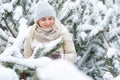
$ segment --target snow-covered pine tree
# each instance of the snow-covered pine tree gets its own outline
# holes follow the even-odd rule
[[[107,0],[106,4],[108,7],[108,8],[112,8],[113,11],[110,13],[112,14],[110,18],[110,22],[108,26],[109,26],[109,29],[107,30],[110,30],[105,33],[107,38],[108,38],[108,43],[109,41],[110,45],[107,50],[107,54],[105,58],[105,62],[108,69],[105,74],[104,76],[105,80],[111,80],[113,79],[113,78],[118,76],[120,75],[120,71],[119,66],[120,68],[119,64],[120,66],[120,61],[119,63],[120,59],[119,60],[120,56],[119,58],[120,54],[119,56],[120,49],[119,51],[120,47],[119,42],[120,44],[119,39],[120,39],[119,36],[120,28],[119,30],[120,24],[119,25],[120,21],[120,18],[119,20],[120,14],[120,9],[119,11],[120,6],[117,4],[120,4],[118,0],[114,0],[114,2],[110,4],[113,4],[113,6],[109,6],[111,5],[107,3],[108,2]],[[108,78],[108,75],[112,75],[111,76],[111,79],[110,78],[109,76]]]
[[[119,24],[120,18],[119,20],[120,13],[115,3],[116,0],[110,0],[112,1],[106,0],[67,0],[63,5],[59,15],[58,16],[60,20],[61,20],[63,24],[67,24],[69,29],[73,34],[73,37],[78,55],[78,59],[79,58],[77,63],[79,68],[83,70],[88,74],[92,76],[95,80],[103,80],[103,75],[108,71],[109,71],[107,66],[105,56],[109,48],[109,43],[111,46],[112,47],[117,48],[117,49],[119,53],[119,45],[116,44],[119,44]],[[111,67],[114,67],[114,65],[112,66],[111,64]],[[112,74],[111,70],[110,73]],[[105,40],[106,38],[107,40],[107,41]],[[118,73],[117,75],[119,75]]]
[[[7,43],[8,35],[6,35],[6,34],[0,27],[0,34],[1,32],[0,37],[0,55],[4,50],[5,48]]]
[[[0,21],[2,24],[2,28],[0,28],[0,33],[1,31],[0,38],[0,44],[1,42],[0,47],[1,45],[0,50],[2,52],[0,52],[2,56],[12,56],[22,58],[23,44],[23,42],[25,35],[23,31],[20,32],[19,30],[21,29],[22,30],[26,30],[26,27],[30,24],[31,24],[33,20],[32,16],[31,16],[34,11],[34,7],[35,7],[34,5],[38,0],[10,0],[1,0],[0,3]],[[16,64],[8,63],[10,62],[6,62],[5,61],[4,66],[8,67],[15,68]],[[18,74],[22,72],[22,69],[21,69],[17,71]],[[18,33],[19,32],[21,33]]]
[[[112,58],[106,58],[107,50],[109,53],[109,47],[115,48],[116,54],[119,54],[120,50],[119,34],[120,30],[120,11],[119,0],[71,0],[49,0],[50,3],[56,8],[57,14],[58,19],[61,20],[62,23],[67,26],[72,34],[77,52],[78,54],[78,59],[77,63],[78,67],[96,80],[103,80],[103,78],[106,80],[108,79],[108,75],[104,73],[110,72],[111,76],[113,77],[117,76],[119,75],[119,71],[118,67],[116,67],[119,62],[118,56],[116,60],[116,57],[112,59],[110,67],[114,67],[118,72],[115,71],[115,76],[112,74],[114,73],[110,71],[108,67],[110,63],[104,63],[108,60],[109,62]],[[5,1],[1,0],[0,3],[0,12],[7,22],[7,23],[10,27],[12,31],[15,35],[17,38],[18,34],[18,28],[20,24],[20,20],[25,19],[28,21],[27,25],[31,25],[33,24],[33,20],[35,5],[39,0],[17,0]],[[1,40],[0,41],[4,41],[4,43],[0,43],[1,46],[4,46],[0,47],[0,51],[4,51],[6,46],[7,47],[13,45],[14,38],[12,39],[8,38],[12,36],[11,32],[7,29],[5,24],[3,20],[1,18],[2,23],[2,27],[3,26],[5,30],[0,29],[1,34],[0,35]],[[21,53],[23,48],[19,48]]]
[[[78,55],[78,57],[82,57],[78,60],[78,67],[83,70],[88,74],[92,76],[93,78],[98,80],[100,76],[101,78],[103,74],[102,75],[102,70],[103,66],[100,67],[98,66],[102,64],[97,65],[99,64],[97,63],[103,63],[102,56],[103,58],[104,48],[105,48],[104,45],[102,45],[103,42],[102,41],[101,34],[95,36],[91,35],[93,36],[89,35],[93,33],[91,33],[92,29],[97,28],[97,24],[98,24],[96,20],[97,18],[99,21],[98,17],[101,18],[101,16],[97,16],[101,14],[98,11],[96,12],[95,13],[96,9],[94,9],[96,5],[97,3],[98,5],[97,1],[88,1],[83,0],[79,1],[79,0],[74,1],[74,2],[69,0],[68,4],[67,1],[65,6],[67,6],[66,8],[70,9],[66,16],[68,16],[68,18],[64,21],[62,22],[67,22],[65,23],[69,24],[69,25],[71,29],[70,30],[73,34],[73,36],[75,40],[74,43],[75,41],[76,48]],[[98,34],[99,30],[98,30],[96,34]],[[59,18],[62,20],[65,20],[63,19]],[[98,2],[101,4],[103,3]],[[98,28],[100,28],[99,26]],[[64,10],[64,7],[63,8]],[[71,8],[68,8],[69,7]]]

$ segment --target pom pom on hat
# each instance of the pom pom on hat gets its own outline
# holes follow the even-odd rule
[[[48,2],[44,1],[41,1],[37,3],[35,12],[34,21],[36,22],[43,17],[51,16],[55,18],[56,18],[56,13],[54,9]]]

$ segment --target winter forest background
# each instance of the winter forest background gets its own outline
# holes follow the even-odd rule
[[[79,69],[83,71],[88,75],[92,77],[95,80],[120,80],[120,0],[48,0],[51,5],[54,6],[57,12],[57,17],[61,22],[63,24],[67,27],[72,34],[76,49],[78,55],[76,64]],[[33,18],[34,16],[35,4],[40,0],[0,0],[0,65],[1,70],[3,66],[7,68],[8,67],[9,67],[13,70],[17,69],[16,68],[15,66],[15,62],[14,60],[22,58],[23,48],[23,44],[26,32],[28,26],[34,24]],[[23,71],[20,67],[19,69],[17,64],[17,68],[18,68],[15,72],[19,74],[19,73]],[[13,60],[9,57],[7,56],[12,56],[16,58]],[[2,60],[1,56],[4,56]],[[1,71],[0,69],[0,73],[2,73]],[[0,80],[2,80],[1,76]],[[16,80],[18,79],[13,79]]]

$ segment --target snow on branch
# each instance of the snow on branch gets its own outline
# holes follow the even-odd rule
[[[8,35],[6,35],[6,34],[0,27],[0,37],[4,38],[6,41],[8,39]]]
[[[51,43],[44,44],[46,45],[41,46],[42,44],[42,43],[35,48],[35,52],[34,50],[32,57],[31,55],[31,58],[38,58],[44,56],[49,56],[49,55],[53,53],[51,52],[53,52],[62,46],[63,46],[64,42],[61,38],[59,38],[55,40],[50,42]]]
[[[22,18],[20,21],[19,32],[17,38],[15,38],[12,46],[6,48],[2,54],[0,55],[5,56],[14,56],[22,58],[23,57],[20,51],[21,50],[23,46],[23,42],[26,35],[27,30],[26,32],[27,28],[27,24],[25,23],[27,23],[26,19]],[[23,36],[23,34],[24,34],[24,35]]]
[[[46,64],[50,64],[51,59],[46,57],[39,58],[35,59],[30,59],[32,58],[26,59],[18,58],[10,56],[6,57],[2,56],[0,56],[0,61],[3,62],[8,62],[21,65],[29,68],[36,69],[38,67],[42,67]]]
[[[9,68],[5,68],[5,67],[0,65],[0,80],[19,80],[18,76],[15,71]]]
[[[19,59],[11,56],[7,57],[0,56],[0,61],[6,61],[22,65],[32,68],[34,68],[36,72],[39,79],[42,80],[93,80],[92,78],[88,76],[83,72],[78,70],[78,68],[73,64],[67,61],[59,59],[57,60],[51,60],[51,59],[47,57],[43,57],[35,59]]]

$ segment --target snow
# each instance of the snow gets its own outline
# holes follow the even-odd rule
[[[12,12],[13,10],[13,5],[8,3],[6,3],[1,6],[0,7],[0,11],[1,13],[5,13],[5,11]]]
[[[23,11],[22,6],[17,6],[14,11],[13,16],[14,21],[15,20],[19,20],[22,15],[23,15]]]
[[[43,56],[45,56],[45,52],[46,53],[50,51],[55,47],[57,47],[55,46],[61,42],[63,42],[61,38],[61,37],[57,39],[49,42],[47,43],[41,43],[34,39],[32,44],[33,45],[31,46],[35,48],[33,52],[33,55],[29,58],[34,58],[34,57],[36,54],[38,50],[42,50],[41,55],[40,53],[40,57]]]
[[[42,57],[35,59],[32,58],[24,59],[21,51],[23,47],[23,43],[28,31],[27,19],[23,18],[24,14],[22,13],[24,12],[23,7],[19,5],[14,8],[13,6],[15,6],[18,0],[11,0],[11,2],[9,3],[3,3],[2,0],[0,0],[0,14],[6,13],[6,12],[10,13],[13,12],[13,16],[12,17],[15,21],[19,21],[19,26],[17,26],[19,30],[17,37],[18,38],[13,38],[9,37],[0,27],[0,36],[2,36],[7,40],[13,44],[8,47],[6,44],[6,48],[0,55],[0,62],[9,62],[19,64],[22,66],[27,66],[25,67],[17,67],[22,70],[26,69],[26,67],[34,68],[40,80],[92,80],[91,77],[87,76],[83,71],[78,70],[78,68],[73,64],[69,62],[62,60],[63,59],[57,60],[50,60],[52,59],[46,57]],[[120,6],[120,0],[115,0],[115,3],[118,5],[113,5],[112,0],[107,0],[106,5],[105,5],[101,2],[97,0],[77,0],[72,2],[72,0],[67,0],[69,1],[66,1],[62,7],[63,7],[59,13],[58,16],[60,20],[65,19],[69,12],[70,14],[70,10],[74,10],[73,12],[75,11],[71,17],[73,22],[71,24],[76,22],[83,18],[83,22],[78,22],[77,31],[79,32],[77,36],[79,41],[79,36],[84,42],[88,37],[92,37],[98,34],[98,33],[107,29],[108,31],[109,29],[108,34],[105,34],[109,41],[116,36],[118,36],[116,38],[118,39],[118,43],[120,43],[119,39],[119,34],[120,30],[119,26],[120,20],[118,19],[117,18],[116,14],[119,14]],[[0,80],[18,80],[18,76],[14,70],[14,69],[7,68],[3,66],[0,65]],[[106,50],[107,50],[106,54],[108,58],[113,58],[114,66],[117,70],[119,73],[120,71],[120,67],[119,58],[117,59],[119,52],[119,48],[118,46],[116,50],[116,47],[112,45],[112,47],[107,47]],[[120,80],[120,75],[113,77],[113,76],[110,72],[106,72],[103,76],[104,80]],[[27,5],[28,12],[29,13],[31,13],[30,17],[34,17],[32,13],[34,12],[35,6],[36,1],[33,1],[33,3],[31,2],[32,0],[29,0],[28,6]],[[46,48],[44,51],[46,52],[52,49],[55,45],[61,41],[60,37],[59,39],[54,41],[49,44],[47,44],[43,47],[47,47]],[[82,13],[82,9],[80,5],[83,5],[84,2],[86,5],[86,10],[84,14],[79,17],[79,13],[76,12],[77,8],[76,10],[73,9],[77,7]],[[79,65],[83,64],[84,60],[88,59],[86,57],[88,53],[87,50],[83,57],[78,56],[80,61]],[[93,25],[90,23],[91,19],[93,19],[96,18],[98,18],[94,20],[97,22]],[[100,48],[98,53],[99,53],[106,52],[101,50],[104,50]],[[42,47],[41,44],[36,48],[36,50],[41,47]],[[31,7],[28,7],[29,6],[30,2],[32,3]],[[90,31],[88,35],[86,31]],[[92,10],[90,13],[89,9],[93,9]],[[86,4],[90,2],[89,6]],[[36,46],[39,43],[35,43]],[[88,50],[89,52],[90,50],[90,46]],[[91,8],[89,7],[93,6],[93,8]],[[117,58],[115,58],[112,57],[114,56]],[[118,45],[120,44],[116,44],[114,45]],[[1,44],[2,42],[2,41],[0,42]],[[106,30],[105,33],[107,32]],[[104,42],[103,45],[104,47]],[[102,54],[97,54],[100,55]],[[111,20],[112,18],[112,22]]]
[[[109,72],[106,72],[103,77],[104,80],[113,80],[114,79],[113,75]]]
[[[116,5],[120,8],[120,4],[119,6],[120,3],[120,0],[115,0]]]
[[[0,55],[5,56],[11,56],[11,55],[22,58],[23,57],[20,51],[22,49],[24,38],[26,37],[27,33],[27,24],[25,23],[27,23],[26,19],[23,19],[23,17],[20,21],[19,32],[18,36],[16,36],[18,37],[12,40],[14,41],[12,46],[6,48],[6,50],[4,50],[4,52]],[[24,35],[23,36],[23,34],[24,34]]]
[[[11,0],[11,4],[15,5],[16,4],[18,0]]]
[[[109,8],[106,12],[105,16],[100,25],[101,27],[105,27],[107,23],[108,25],[108,21],[109,22],[111,17],[113,14],[114,10],[111,8]]]
[[[94,26],[87,24],[82,24],[84,25],[79,25],[77,28],[78,31],[82,31],[91,30],[96,26]]]
[[[102,2],[98,2],[97,5],[96,4],[94,5],[95,7],[96,5],[95,10],[102,11],[104,11],[101,13],[106,13],[107,9],[108,8],[104,5],[103,4]]]
[[[44,51],[46,52],[47,52],[53,49],[56,45],[62,41],[62,38],[61,37],[57,39],[53,41],[52,41],[48,44],[47,42],[44,47],[45,47],[45,50],[42,52],[44,53]],[[41,55],[45,55],[43,54],[41,54]]]
[[[111,38],[112,38],[120,32],[120,27],[116,27],[118,28],[115,28],[109,31],[108,37]],[[119,36],[118,37],[119,39]]]
[[[109,49],[108,47],[107,56],[108,58],[112,58],[114,55],[116,57],[117,54],[115,49],[110,47]]]
[[[20,52],[18,47],[14,46],[10,47],[9,47],[0,55],[5,56],[11,56],[12,55],[17,57],[21,57],[22,59],[22,56]]]
[[[103,31],[103,27],[97,26],[94,27],[96,28],[93,28],[89,35],[89,37],[95,36],[97,34],[101,31]]]
[[[78,37],[81,37],[84,42],[85,40],[86,39],[88,35],[84,32],[81,32],[79,36],[78,34]]]
[[[6,68],[0,65],[0,80],[19,80],[18,76],[14,70],[9,68]]]
[[[0,32],[1,34],[0,35],[4,37],[6,40],[8,38],[8,34],[7,36],[6,34],[0,27]]]
[[[119,75],[112,80],[120,80],[120,75]]]
[[[38,70],[39,76],[41,79],[42,80],[94,80],[88,76],[83,72],[78,70],[75,66],[75,65],[72,64],[66,61],[62,60],[57,60],[55,61],[49,65],[45,67],[42,69],[40,67],[40,70]],[[41,73],[43,74],[40,74]]]
[[[36,59],[20,59],[13,57],[6,57],[0,56],[0,61],[10,62],[22,65],[35,69],[36,72],[40,80],[93,80],[92,78],[88,76],[83,72],[79,70],[78,69],[73,63],[60,59],[56,60],[51,60],[51,59],[47,57],[43,57]],[[4,74],[3,77],[5,76]]]
[[[6,57],[0,55],[0,59],[1,57],[0,61],[7,62],[9,62],[19,64],[23,66],[29,67],[30,68],[35,69],[39,67],[41,67],[41,68],[45,66],[50,64],[52,60],[49,58],[45,57],[34,59],[29,58],[29,59],[18,58],[10,56]]]
[[[92,78],[90,79],[89,75],[88,77],[84,72],[78,70],[75,65],[74,65],[69,62],[65,61],[61,59],[60,60],[52,61],[50,58],[44,57],[39,58],[35,59],[30,58],[28,59],[23,59],[20,51],[22,45],[21,45],[26,35],[27,28],[26,21],[25,19],[21,19],[19,28],[19,32],[18,37],[13,40],[14,41],[12,46],[8,47],[0,56],[0,61],[5,62],[9,62],[18,64],[28,67],[35,69],[35,70],[37,74],[40,79],[41,80],[87,80],[85,79],[89,80],[92,80]],[[58,39],[54,41],[49,44],[48,44],[44,47],[47,47],[45,51],[47,51],[53,47],[54,46],[61,41],[61,38],[58,38]],[[3,79],[6,80],[13,80],[16,78],[12,79],[11,78],[15,76],[13,75],[14,76],[10,76],[12,77],[8,79]],[[12,74],[14,73],[15,75],[15,71],[8,71]],[[0,75],[1,77],[0,78],[4,77],[7,75]],[[22,67],[24,68],[21,68],[21,70],[26,68]],[[6,70],[5,74],[7,72]],[[56,77],[54,76],[55,74],[56,76]],[[1,73],[3,74],[3,72]],[[1,78],[0,80],[2,80]],[[13,56],[15,57],[12,57]],[[56,74],[57,73],[59,74]]]

